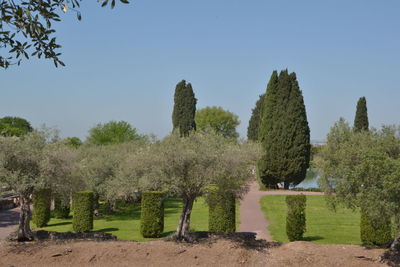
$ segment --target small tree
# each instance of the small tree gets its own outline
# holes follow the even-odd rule
[[[140,183],[143,188],[147,188],[151,190],[156,190],[162,188],[167,188],[169,192],[183,198],[183,207],[177,229],[176,238],[190,240],[189,230],[190,228],[190,221],[193,204],[196,198],[205,194],[209,186],[213,185],[227,192],[233,192],[238,198],[243,192],[247,179],[251,177],[249,169],[249,164],[258,158],[255,155],[257,150],[250,144],[232,144],[222,137],[211,133],[205,134],[197,133],[193,133],[184,138],[180,138],[180,134],[174,134],[155,144],[143,155],[141,164],[142,174]]]
[[[151,191],[153,192],[144,192],[142,196],[141,205],[141,221],[140,230],[143,237],[160,237],[163,232],[164,228],[164,206],[165,192],[157,192]]]
[[[358,101],[357,103],[355,119],[354,120],[354,130],[357,131],[361,131],[365,130],[368,131],[369,127],[368,115],[367,108],[367,104],[366,99],[365,97],[361,97]]]
[[[225,138],[232,139],[237,139],[240,135],[236,132],[236,128],[240,123],[237,115],[231,112],[225,110],[220,107],[206,107],[196,111],[195,119],[197,130],[202,132],[213,131],[217,134],[221,135]]]
[[[93,227],[93,196],[94,196],[92,191],[82,191],[74,194],[73,201],[73,209],[74,213],[73,220],[73,230],[76,232],[85,232],[90,231]]]
[[[32,240],[33,236],[30,228],[31,212],[30,208],[31,202],[31,196],[36,188],[50,187],[55,192],[68,192],[72,188],[70,182],[67,182],[71,176],[72,169],[74,168],[72,152],[63,145],[56,143],[47,143],[45,134],[35,131],[22,137],[0,137],[0,181],[9,185],[20,197],[21,205],[21,209],[18,233],[18,240],[23,241]]]
[[[306,204],[306,195],[286,195],[286,201],[288,209],[288,212],[286,220],[286,231],[289,241],[301,240],[306,229],[306,216],[305,212]]]
[[[183,80],[176,85],[174,97],[174,105],[172,117],[173,127],[173,131],[178,130],[181,136],[187,136],[191,131],[196,130],[195,114],[196,110],[196,106],[197,100],[193,91],[192,86],[189,82],[187,85],[185,80]]]
[[[327,139],[327,143],[321,150],[320,156],[317,162],[321,173],[320,183],[327,196],[328,202],[333,207],[340,203],[344,204],[350,208],[361,208],[368,216],[368,220],[374,220],[383,221],[389,216],[393,216],[397,219],[396,224],[400,226],[400,221],[398,215],[400,212],[400,173],[400,129],[397,127],[384,127],[379,131],[375,129],[368,131],[353,131],[349,125],[342,118],[332,127]],[[395,247],[400,241],[399,232],[395,241],[392,246]]]
[[[46,226],[50,219],[51,197],[51,190],[48,188],[42,188],[34,190],[33,195],[33,215],[32,219],[34,223],[37,227],[42,227]]]

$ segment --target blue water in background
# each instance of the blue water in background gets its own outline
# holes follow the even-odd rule
[[[299,184],[295,187],[293,188],[306,188],[304,189],[313,188],[319,188],[318,182],[317,182],[320,176],[319,175],[317,170],[313,169],[309,169],[307,172],[307,175],[305,179]]]

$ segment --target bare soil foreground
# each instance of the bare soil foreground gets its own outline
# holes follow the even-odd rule
[[[321,245],[308,242],[294,242],[281,245],[274,243],[268,243],[264,241],[240,242],[230,239],[218,239],[212,240],[208,239],[197,244],[188,244],[163,241],[141,242],[125,242],[121,241],[101,242],[88,241],[74,242],[59,242],[51,241],[20,244],[3,242],[0,243],[0,266],[129,266],[268,266],[366,266],[388,266],[378,261],[384,250],[374,249],[368,250],[359,246],[345,245]]]

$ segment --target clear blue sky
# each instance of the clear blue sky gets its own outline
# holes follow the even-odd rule
[[[370,124],[378,128],[383,124],[399,124],[400,76],[400,0],[337,0],[333,1],[257,0],[248,1],[226,0],[137,0],[128,5],[118,3],[116,9],[101,8],[96,1],[83,0],[81,10],[84,18],[79,23],[72,12],[63,15],[63,22],[57,24],[57,37],[63,45],[63,60],[68,66],[56,69],[51,61],[41,60],[25,61],[22,66],[0,71],[0,117],[9,115],[24,117],[36,127],[42,124],[60,129],[62,137],[75,136],[85,139],[88,130],[97,123],[118,120],[128,121],[142,133],[154,133],[160,138],[168,134],[172,127],[171,117],[175,84],[184,79],[192,83],[198,102],[197,109],[207,106],[220,106],[239,115],[241,122],[238,130],[242,136],[246,136],[248,121],[259,94],[264,93],[271,71],[286,69],[296,72],[305,100],[312,139],[324,139],[331,126],[341,116],[352,123],[358,98],[362,96],[367,97]]]

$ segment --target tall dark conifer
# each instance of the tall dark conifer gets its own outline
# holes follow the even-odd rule
[[[181,136],[187,136],[192,130],[196,130],[195,117],[197,99],[195,97],[193,90],[192,85],[183,80],[176,85],[174,97],[174,107],[172,116],[173,126],[173,130],[179,130]]]
[[[294,73],[289,74],[287,70],[283,70],[278,76],[276,71],[273,72],[271,79],[268,85],[264,103],[259,138],[262,144],[264,154],[258,164],[258,173],[261,180],[266,186],[274,186],[279,182],[284,182],[285,188],[289,188],[289,184],[296,185],[304,180],[309,163],[310,157],[310,134],[303,97],[297,81],[296,74]]]
[[[247,130],[247,135],[248,139],[254,141],[258,141],[259,131],[261,120],[262,111],[263,101],[265,94],[262,94],[257,101],[255,107],[252,111],[252,115],[249,121],[249,124]]]
[[[366,99],[365,97],[361,97],[358,101],[356,109],[356,113],[354,123],[354,130],[357,131],[368,131],[369,127],[368,115],[367,108],[367,104]]]

